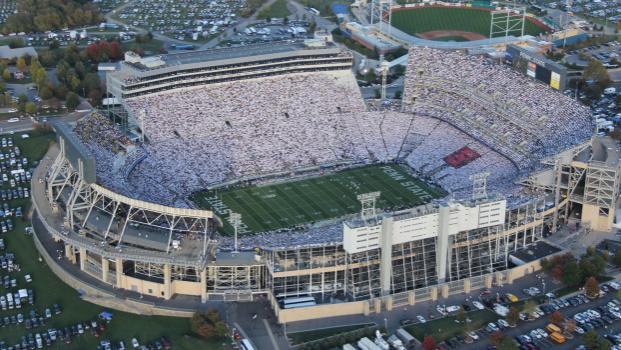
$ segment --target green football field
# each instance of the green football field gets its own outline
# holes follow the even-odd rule
[[[490,27],[491,15],[489,11],[479,9],[439,7],[423,7],[423,8],[393,11],[392,16],[392,25],[397,28],[411,35],[432,31],[449,30],[472,32],[488,37],[490,32]],[[545,30],[527,19],[525,22],[525,34],[537,36]],[[521,31],[521,26],[519,30],[508,33],[511,35],[519,35]]]
[[[318,177],[295,181],[261,186],[214,190],[199,193],[192,197],[196,204],[203,208],[211,209],[226,222],[223,228],[224,233],[231,234],[233,230],[227,221],[229,210],[241,214],[245,233],[259,232],[335,218],[358,212],[361,208],[356,195],[369,192],[380,191],[381,195],[376,207],[384,209],[394,209],[419,205],[445,194],[441,189],[430,186],[410,175],[397,164],[367,166]]]

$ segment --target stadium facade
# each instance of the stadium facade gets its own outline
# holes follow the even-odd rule
[[[485,175],[475,175],[471,194],[462,200],[445,199],[395,212],[381,212],[367,202],[360,214],[343,222],[340,234],[325,242],[302,244],[265,244],[254,250],[235,253],[219,250],[220,238],[216,230],[226,218],[217,216],[211,211],[165,205],[131,197],[101,185],[97,164],[99,158],[68,125],[57,124],[57,144],[48,154],[51,163],[42,162],[33,178],[33,200],[35,207],[35,220],[47,232],[37,232],[39,239],[63,245],[66,257],[92,278],[108,286],[166,299],[179,295],[198,297],[203,302],[214,300],[251,300],[258,295],[268,296],[281,322],[339,315],[368,313],[462,291],[491,286],[492,282],[510,282],[517,276],[513,271],[518,253],[530,250],[569,217],[575,208],[582,207],[582,220],[597,229],[608,229],[612,223],[619,182],[619,160],[608,139],[585,140],[566,152],[542,160],[543,170],[532,173],[521,181],[526,190],[517,202],[486,193]],[[120,73],[108,76],[109,90],[121,100],[166,89],[209,84],[216,81],[243,80],[269,75],[285,76],[302,72],[340,72],[351,69],[352,57],[334,48],[307,48],[288,44],[283,46],[255,47],[244,58],[234,51],[220,50],[163,56],[152,62],[124,62]],[[291,309],[286,302],[296,297],[313,297],[308,307]],[[149,139],[148,125],[137,130],[148,130],[142,139]]]

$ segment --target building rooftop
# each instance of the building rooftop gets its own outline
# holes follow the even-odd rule
[[[213,49],[189,51],[174,53],[158,56],[159,59],[164,62],[163,66],[154,67],[157,68],[181,65],[216,60],[231,59],[250,56],[273,54],[291,51],[301,50],[306,48],[303,41],[283,41],[266,44],[265,43],[259,44]],[[133,67],[143,71],[152,69],[142,64],[132,64]]]

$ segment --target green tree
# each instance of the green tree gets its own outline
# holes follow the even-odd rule
[[[509,337],[504,337],[502,341],[498,344],[497,349],[500,350],[516,350],[519,348],[518,347],[515,341]]]
[[[593,81],[593,83],[590,87],[595,95],[599,95],[603,90],[611,81],[607,71],[602,62],[598,60],[594,59],[590,59],[588,64],[583,73],[583,79],[586,81]]]
[[[27,68],[27,65],[24,57],[19,57],[17,60],[16,64],[16,68],[21,72],[25,72]]]
[[[46,70],[42,67],[41,67],[37,69],[32,77],[34,82],[39,89],[40,89],[46,84],[48,80]]]
[[[7,81],[11,79],[11,74],[8,68],[5,68],[2,73],[2,77],[4,81]]]
[[[515,307],[512,306],[509,310],[508,314],[507,315],[507,321],[509,324],[513,326],[516,325],[519,320],[519,310]]]
[[[599,337],[598,333],[592,330],[592,331],[587,332],[582,339],[583,343],[587,350],[598,350],[600,343]]]
[[[37,112],[37,108],[35,104],[36,103],[31,102],[27,102],[25,105],[25,112],[30,114],[34,114]]]
[[[205,338],[222,338],[226,336],[227,332],[227,328],[225,322],[221,320],[219,313],[215,310],[211,309],[206,312],[204,311],[196,311],[190,321],[192,331],[198,335]]]
[[[572,286],[579,285],[582,281],[582,276],[581,271],[575,259],[571,259],[570,261],[567,261],[564,267],[562,277],[561,275],[561,280],[565,285]]]
[[[533,313],[535,310],[537,306],[535,302],[531,300],[528,300],[524,303],[523,308],[523,312],[527,313],[529,317],[530,318],[531,318]]]
[[[31,58],[29,69],[30,74],[33,75],[37,72],[40,67],[41,69],[41,65],[37,58]]]
[[[47,100],[53,97],[53,93],[51,89],[47,86],[43,86],[39,91],[39,95],[43,100]]]
[[[66,98],[68,91],[67,86],[61,83],[59,83],[54,89],[54,96],[59,99],[63,100]]]
[[[456,320],[460,323],[462,324],[464,323],[466,319],[466,315],[464,309],[462,308],[460,308],[456,316]]]
[[[67,94],[66,101],[66,107],[71,110],[73,110],[80,104],[80,100],[79,96],[75,93],[74,92],[70,92]]]

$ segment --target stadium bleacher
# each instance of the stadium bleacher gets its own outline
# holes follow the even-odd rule
[[[589,109],[537,82],[532,81],[506,67],[478,58],[457,53],[418,48],[411,52],[403,100],[404,111],[367,109],[353,75],[346,71],[289,73],[280,76],[173,89],[126,99],[126,105],[135,116],[143,112],[146,143],[133,145],[104,117],[94,114],[80,121],[74,130],[97,158],[98,180],[107,187],[131,197],[168,205],[189,206],[185,200],[191,193],[239,179],[255,179],[302,168],[325,166],[347,162],[359,164],[397,161],[408,165],[421,177],[438,184],[457,198],[468,196],[472,187],[468,176],[484,171],[489,171],[488,190],[518,200],[522,197],[519,186],[513,184],[515,178],[533,170],[542,158],[583,141],[591,135],[591,117]],[[335,239],[332,229],[325,234],[297,236],[296,241]],[[252,244],[259,245],[275,233],[254,236]]]

